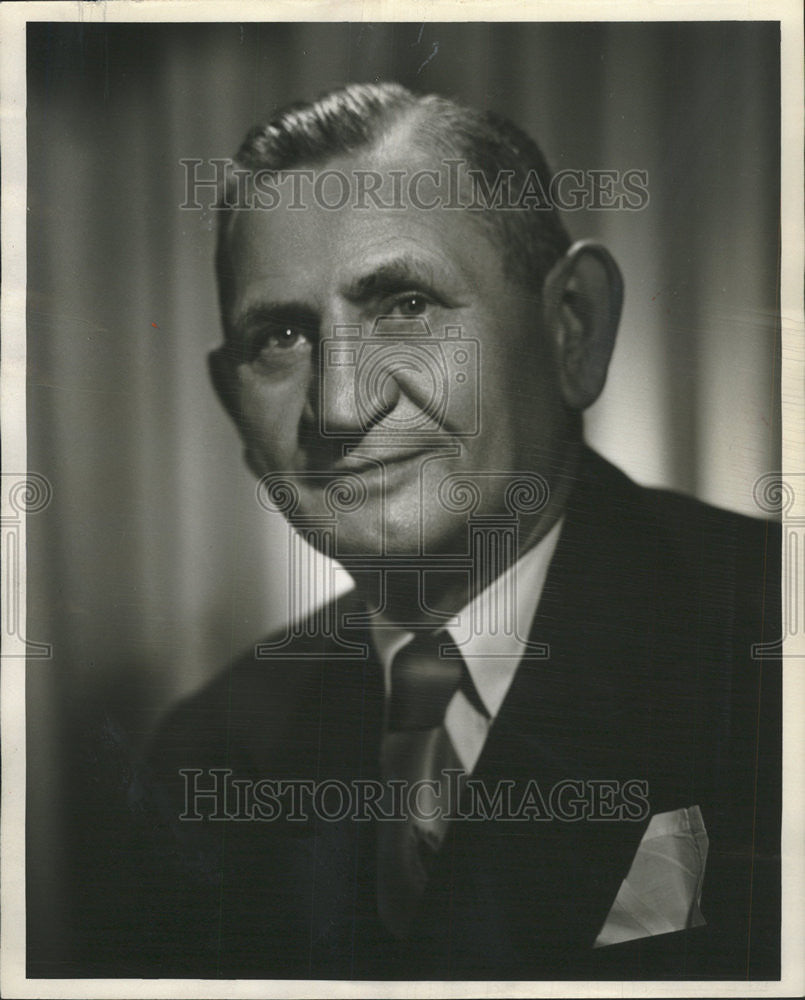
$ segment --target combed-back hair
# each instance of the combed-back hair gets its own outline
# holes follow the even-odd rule
[[[481,112],[436,94],[419,95],[394,82],[371,84],[352,84],[324,95],[314,101],[288,105],[266,123],[251,128],[234,159],[233,169],[253,173],[260,171],[275,172],[322,164],[335,156],[349,154],[371,147],[402,122],[410,126],[413,140],[420,149],[448,158],[466,160],[466,169],[480,171],[491,191],[502,172],[508,172],[512,192],[520,192],[529,177],[537,176],[541,192],[549,191],[551,178],[547,164],[536,143],[513,123],[492,112]],[[545,275],[570,245],[570,239],[555,207],[543,204],[528,208],[484,208],[479,214],[495,228],[506,273],[537,297]],[[219,206],[217,266],[222,313],[226,316],[232,276],[229,255],[229,236],[232,211],[226,207],[236,203],[234,174],[229,171]]]

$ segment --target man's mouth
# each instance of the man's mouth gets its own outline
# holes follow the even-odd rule
[[[424,446],[420,444],[401,447],[377,446],[370,448],[363,446],[358,446],[355,451],[341,457],[332,464],[332,471],[337,472],[348,472],[363,473],[386,468],[423,458],[436,450],[432,447]]]

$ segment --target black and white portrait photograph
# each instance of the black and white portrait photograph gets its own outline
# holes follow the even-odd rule
[[[715,1],[687,11],[645,4],[410,5],[186,4],[163,2],[10,5],[3,13],[3,967],[4,996],[288,996],[793,996],[803,991],[802,747],[805,518],[802,297],[802,10],[786,1],[751,9]]]

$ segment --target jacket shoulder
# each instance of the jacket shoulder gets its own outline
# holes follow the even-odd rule
[[[677,575],[703,572],[705,565],[720,567],[733,581],[754,590],[777,586],[780,578],[781,546],[781,525],[777,522],[724,509],[677,491],[639,485],[601,456],[588,450],[584,459],[591,496],[597,497],[598,513],[606,528],[619,537],[622,546],[633,551],[660,553],[668,560],[667,568]]]

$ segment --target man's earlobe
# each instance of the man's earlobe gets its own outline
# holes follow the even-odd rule
[[[603,389],[619,323],[623,297],[623,284],[619,268],[605,247],[592,241],[575,242],[548,274],[543,285],[543,318],[546,330],[553,342],[562,394],[566,404],[572,409],[581,411],[593,404]]]

